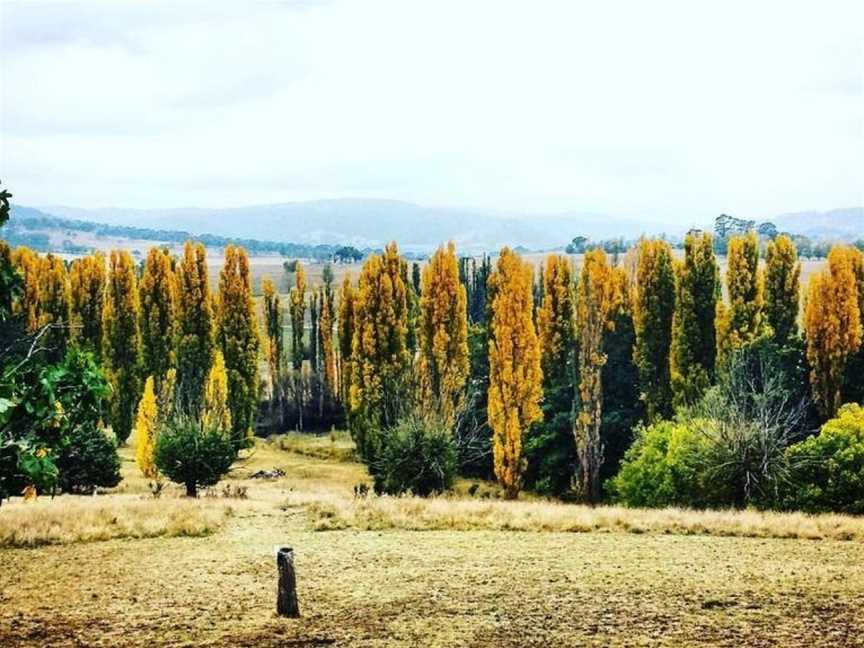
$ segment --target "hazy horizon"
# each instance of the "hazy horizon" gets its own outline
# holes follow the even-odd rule
[[[29,3],[7,0],[0,5],[0,178],[20,205],[139,209],[234,207],[348,198],[400,200],[420,205],[522,215],[582,212],[682,225],[707,222],[722,212],[758,220],[786,213],[864,206],[864,5],[858,2],[734,2],[710,6],[685,2],[537,3],[281,2],[242,6],[224,3]]]

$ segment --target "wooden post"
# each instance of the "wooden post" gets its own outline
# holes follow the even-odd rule
[[[278,573],[277,606],[277,614],[281,616],[296,618],[300,616],[296,590],[296,581],[294,565],[294,556],[293,549],[289,547],[279,547],[276,552]]]

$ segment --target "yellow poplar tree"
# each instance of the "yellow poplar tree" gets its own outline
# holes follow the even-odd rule
[[[134,262],[128,251],[112,251],[110,255],[108,279],[103,312],[103,365],[112,388],[111,407],[111,424],[116,437],[120,443],[124,443],[132,431],[136,406],[140,395],[140,367],[141,345],[139,326],[139,304]]]
[[[41,259],[43,267],[40,275],[41,279],[39,311],[39,328],[50,327],[41,341],[49,352],[49,356],[55,359],[63,358],[70,335],[70,295],[68,275],[65,265],[61,259],[51,254]]]
[[[774,338],[779,345],[784,346],[793,338],[797,336],[798,328],[801,265],[798,259],[796,247],[792,239],[785,235],[780,235],[775,240],[768,243],[766,251],[765,286],[765,321],[772,329]]]
[[[670,356],[675,298],[675,281],[671,246],[665,241],[644,239],[639,242],[635,294],[633,302],[633,315],[636,340],[634,351],[634,361],[639,371],[641,389],[648,419],[668,418],[672,413],[672,397],[670,367]]]
[[[596,502],[600,497],[600,469],[603,463],[604,451],[601,433],[603,406],[602,372],[607,359],[603,349],[603,343],[607,332],[614,326],[612,316],[619,307],[622,298],[621,291],[627,280],[622,270],[620,278],[609,263],[605,252],[598,248],[585,253],[578,283],[576,316],[579,339],[578,361],[579,367],[579,390],[580,409],[575,421],[574,432],[579,460],[578,485],[583,497],[590,502]]]
[[[21,274],[23,281],[23,288],[18,301],[14,305],[13,311],[23,319],[28,332],[33,333],[37,332],[39,328],[40,308],[40,296],[43,264],[38,254],[26,247],[18,247],[12,253],[12,262]]]
[[[303,265],[298,260],[295,270],[295,283],[289,294],[289,301],[292,333],[291,348],[292,364],[296,372],[301,369],[304,355],[304,346],[303,342],[305,321],[306,299],[306,277]]]
[[[695,403],[713,383],[716,363],[716,330],[715,315],[721,288],[719,270],[714,252],[712,235],[706,233],[701,235],[688,234],[684,242],[685,256],[683,262],[676,263],[676,292],[670,358],[670,373],[674,404],[679,407]]]
[[[844,375],[849,358],[858,351],[862,343],[862,326],[854,264],[857,251],[845,246],[837,246],[831,249],[828,259],[828,267],[810,277],[804,317],[807,347],[807,357],[811,371],[810,379],[814,399],[826,419],[834,416],[843,402],[843,389]]]
[[[156,479],[158,474],[154,458],[155,443],[157,430],[157,403],[153,377],[149,375],[145,382],[143,395],[139,403],[136,418],[135,430],[136,442],[136,462],[143,476],[148,479]]]
[[[214,356],[214,360],[205,386],[202,416],[202,421],[205,426],[217,429],[226,435],[231,434],[232,430],[231,412],[229,406],[229,394],[228,377],[222,352],[217,350]]]
[[[323,366],[322,368],[328,397],[332,397],[337,393],[336,378],[335,355],[333,340],[333,319],[331,309],[332,300],[328,296],[322,288],[321,309],[319,324],[319,331],[321,355]]]
[[[362,457],[367,461],[374,460],[375,445],[374,432],[393,426],[410,405],[409,375],[411,358],[408,347],[408,287],[403,278],[401,258],[395,242],[387,245],[383,255],[371,255],[363,265],[355,301],[351,364],[352,370],[349,422],[355,441]]]
[[[419,344],[420,348],[419,371],[421,396],[420,401],[431,412],[440,415],[449,427],[453,425],[464,403],[464,392],[469,372],[467,321],[467,299],[465,287],[460,281],[455,246],[451,241],[446,248],[440,246],[422,270],[419,324]]]
[[[186,242],[183,257],[179,265],[177,280],[176,324],[177,384],[178,398],[194,413],[201,409],[205,383],[212,364],[215,345],[215,323],[205,248],[199,243]]]
[[[153,376],[157,392],[162,379],[176,363],[175,343],[176,339],[177,311],[176,305],[177,293],[177,284],[170,253],[164,249],[153,247],[148,252],[139,288],[141,311],[141,325],[143,364],[143,374]]]
[[[751,342],[763,333],[763,278],[759,270],[759,247],[757,234],[751,230],[748,234],[731,238],[728,244],[726,282],[729,304],[718,307],[717,333],[718,339],[718,354],[724,360],[732,350],[739,348]]]
[[[337,322],[338,352],[339,394],[344,406],[347,410],[349,406],[350,386],[352,376],[351,361],[352,346],[354,330],[354,320],[355,292],[350,273],[346,273],[339,294],[339,301]]]
[[[298,260],[295,267],[295,284],[291,289],[289,296],[289,306],[291,325],[291,357],[293,370],[295,401],[298,419],[298,429],[303,430],[303,410],[304,404],[302,380],[302,371],[304,352],[304,345],[303,340],[304,336],[306,301],[306,281],[304,268]]]
[[[228,377],[228,399],[235,441],[239,445],[251,433],[258,405],[258,359],[260,343],[257,319],[253,297],[248,257],[243,248],[229,245],[225,249],[225,256],[219,284],[219,338]]]
[[[74,260],[70,267],[70,283],[72,338],[75,344],[94,353],[97,358],[101,357],[102,335],[102,313],[104,302],[106,275],[105,259],[103,254],[97,253]]]
[[[533,320],[533,275],[531,266],[523,261],[517,253],[505,247],[501,252],[489,282],[491,297],[491,317],[489,325],[489,381],[487,415],[492,432],[494,471],[508,498],[516,498],[521,488],[524,469],[523,448],[523,436],[532,424],[543,419],[540,405],[543,378],[540,347]]]
[[[267,356],[270,379],[271,397],[275,397],[280,389],[281,381],[281,360],[283,353],[283,334],[284,316],[280,297],[272,280],[269,276],[263,276],[262,281],[262,287],[265,330],[267,339]]]

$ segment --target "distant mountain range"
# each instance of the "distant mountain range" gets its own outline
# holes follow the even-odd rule
[[[446,241],[453,240],[462,252],[473,253],[498,249],[504,245],[539,250],[561,248],[577,235],[596,240],[616,238],[634,239],[643,234],[652,235],[663,233],[673,238],[681,235],[689,228],[679,225],[592,213],[572,212],[542,215],[506,213],[467,208],[429,207],[394,200],[345,198],[339,199],[215,209],[194,208],[152,209],[101,208],[88,209],[60,206],[43,206],[39,210],[58,217],[106,224],[165,230],[183,230],[191,233],[312,245],[351,245],[358,248],[380,248],[390,240],[396,240],[405,251],[425,252]],[[864,237],[864,207],[855,207],[824,212],[811,211],[785,214],[759,220],[773,222],[779,230],[821,239],[853,240]],[[713,224],[703,223],[705,229],[712,229]]]
[[[527,216],[474,209],[429,207],[393,200],[342,199],[218,209],[185,208],[144,210],[115,208],[85,209],[56,206],[38,207],[42,212],[66,218],[158,229],[184,230],[197,233],[309,244],[343,244],[363,248],[377,248],[394,239],[406,250],[425,251],[451,239],[465,252],[495,250],[505,245],[540,250],[565,246],[574,236],[580,235],[595,240],[620,237],[635,238],[642,234],[680,234],[685,229],[680,226],[613,217],[601,214],[572,212],[552,215]]]

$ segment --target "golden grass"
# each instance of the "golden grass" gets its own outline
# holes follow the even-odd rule
[[[460,531],[491,530],[537,532],[606,533],[611,532],[791,539],[823,539],[864,541],[864,518],[840,515],[816,515],[754,511],[701,511],[678,509],[632,509],[611,506],[593,507],[543,501],[484,501],[452,498],[374,497],[355,499],[345,496],[290,492],[285,508],[304,507],[310,513],[314,530],[356,529],[361,530],[397,529],[419,531],[441,530]]]
[[[233,511],[229,506],[217,500],[192,500],[175,498],[143,499],[126,496],[110,495],[95,497],[61,496],[54,499],[42,498],[35,502],[14,501],[0,507],[0,547],[35,547],[41,545],[99,541],[117,538],[138,538],[192,536],[205,536],[220,528]]]

